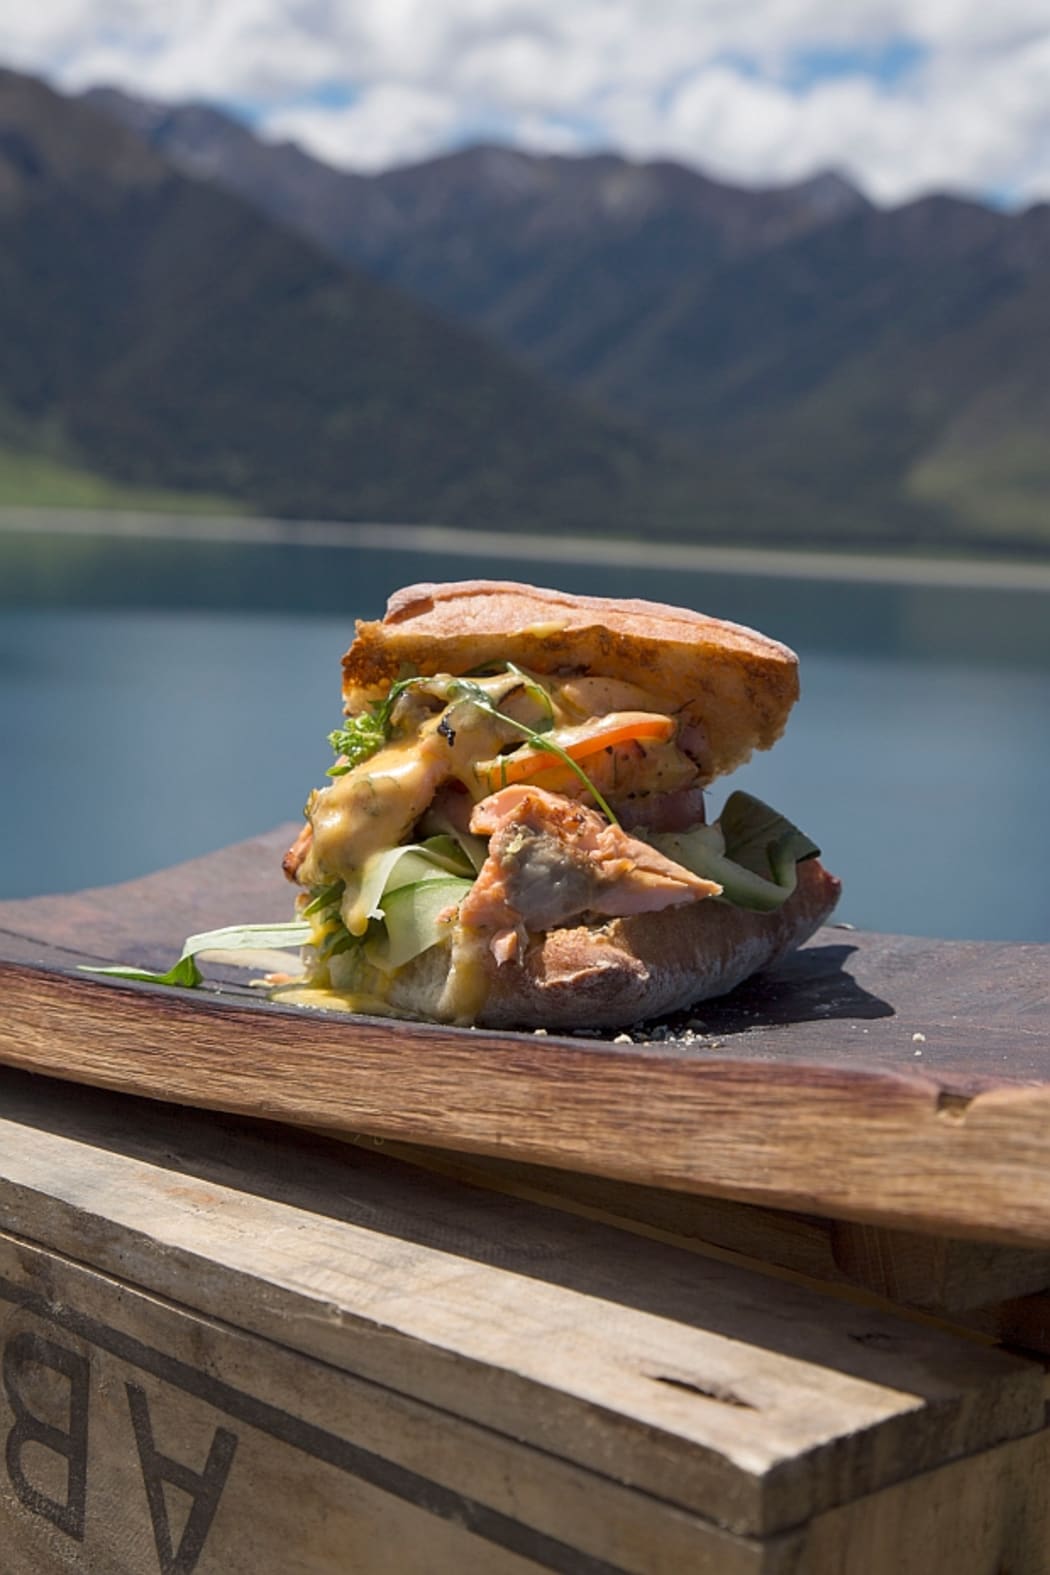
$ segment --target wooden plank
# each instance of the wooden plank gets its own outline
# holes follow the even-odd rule
[[[832,1237],[838,1221],[685,1192],[643,1186],[600,1176],[360,1135],[348,1139],[338,1133],[328,1134],[370,1150],[461,1181],[588,1217],[624,1229],[636,1229],[677,1246],[694,1246],[731,1253],[766,1266],[782,1267],[821,1281],[848,1283],[849,1277],[836,1265]]]
[[[1050,1498],[1046,1486],[1050,1468],[1050,1432],[1046,1431],[919,1476],[814,1519],[807,1528],[795,1575],[974,1575],[1045,1575],[1050,1566]]]
[[[150,1293],[547,1453],[750,1538],[786,1532],[819,1512],[1043,1425],[1042,1370],[965,1339],[788,1284],[775,1288],[762,1276],[508,1198],[480,1191],[305,1134],[73,1090],[8,1073],[4,1076],[0,1150],[0,1210],[11,1231]]]
[[[934,943],[826,932],[779,972],[703,1009],[708,1033],[688,1040],[623,1044],[595,1039],[490,1033],[293,1011],[236,995],[175,992],[103,981],[69,972],[79,949],[151,963],[170,959],[185,931],[232,918],[274,917],[288,902],[272,866],[285,832],[129,886],[64,898],[2,905],[0,919],[10,930],[0,971],[6,1007],[0,1023],[0,1057],[11,1064],[169,1099],[514,1159],[829,1216],[1029,1247],[1050,1247],[1050,948]]]
[[[1050,1357],[1050,1293],[1044,1292],[1017,1298],[1010,1298],[977,1310],[966,1317],[967,1324],[988,1336],[1020,1352],[1045,1358]]]
[[[1050,1288],[1050,1253],[858,1224],[687,1193],[652,1188],[596,1176],[358,1135],[354,1141],[402,1160],[477,1185],[490,1187],[628,1228],[637,1228],[679,1245],[694,1243],[829,1283],[856,1286],[903,1305],[941,1313],[958,1313]]]
[[[1007,1299],[1040,1291],[1050,1286],[1050,1253],[935,1237],[911,1231],[882,1229],[840,1221],[832,1225],[832,1250],[837,1267],[850,1279],[895,1301],[948,1313],[963,1312]]]

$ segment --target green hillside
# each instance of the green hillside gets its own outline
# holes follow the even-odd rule
[[[244,514],[246,506],[238,500],[200,493],[191,493],[132,487],[42,454],[0,448],[0,506],[158,511],[211,514]]]

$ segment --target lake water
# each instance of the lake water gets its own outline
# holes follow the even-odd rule
[[[545,562],[542,546],[527,559],[393,551],[376,544],[349,549],[11,533],[0,534],[0,820],[4,826],[0,896],[54,892],[129,878],[294,819],[331,760],[324,737],[340,718],[339,661],[357,616],[377,616],[389,591],[408,581],[492,575],[602,594],[650,596],[749,623],[793,645],[801,657],[803,694],[783,740],[733,778],[789,815],[822,845],[826,862],[846,883],[840,918],[859,927],[949,937],[1050,941],[1050,904],[1046,820],[1050,806],[1050,590],[870,583],[711,571],[681,564]],[[710,801],[716,813],[724,792],[716,783]]]

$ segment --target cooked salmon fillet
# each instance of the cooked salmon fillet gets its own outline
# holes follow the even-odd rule
[[[510,937],[551,930],[586,912],[612,917],[660,910],[720,894],[721,886],[697,876],[605,819],[590,807],[534,786],[515,784],[477,803],[470,820],[471,832],[490,837],[488,857],[460,909],[460,923],[493,933],[493,951],[501,961],[516,954],[517,945]]]

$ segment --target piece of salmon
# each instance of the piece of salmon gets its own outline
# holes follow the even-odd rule
[[[586,912],[612,917],[659,910],[720,894],[721,886],[696,875],[604,819],[595,809],[535,786],[515,784],[477,803],[471,816],[470,831],[490,838],[488,857],[460,909],[460,921],[467,926],[493,932],[492,950],[500,961],[516,955],[518,947],[511,937],[555,928]]]
[[[307,822],[302,828],[292,845],[282,858],[282,869],[287,879],[294,882],[301,866],[311,849],[313,832],[311,824]]]

